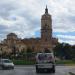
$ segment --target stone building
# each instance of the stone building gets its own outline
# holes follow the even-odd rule
[[[9,49],[10,47],[11,51],[11,53],[14,47],[16,48],[16,52],[19,51],[24,50],[22,49],[26,50],[26,46],[22,41],[22,39],[18,38],[16,34],[14,33],[10,33],[6,36],[8,37],[2,41],[2,44],[4,44],[8,46]]]
[[[22,41],[29,47],[33,49],[38,52],[38,51],[42,51],[46,48],[50,50],[54,49],[52,48],[55,47],[58,42],[58,39],[52,37],[52,18],[50,14],[49,15],[47,7],[46,5],[45,13],[42,15],[41,20],[41,37],[39,38],[23,39]]]
[[[3,40],[2,44],[6,44],[8,47],[9,49],[10,47],[12,51],[12,47],[15,46],[17,50],[21,51],[22,49],[26,50],[27,48],[31,48],[32,50],[37,52],[42,51],[46,48],[50,50],[54,49],[52,48],[55,47],[58,42],[58,39],[52,37],[52,18],[50,14],[48,13],[48,9],[46,6],[45,13],[42,15],[41,20],[41,37],[39,38],[29,38],[29,39],[27,38],[23,39],[19,39],[16,34],[12,33],[8,34],[6,39]]]

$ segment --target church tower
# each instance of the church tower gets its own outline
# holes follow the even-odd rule
[[[52,40],[52,20],[51,16],[48,12],[48,9],[46,5],[45,13],[46,14],[42,15],[41,22],[41,40],[45,42],[48,42]]]

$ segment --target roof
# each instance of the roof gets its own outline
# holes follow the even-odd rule
[[[14,33],[10,33],[6,36],[18,36]]]

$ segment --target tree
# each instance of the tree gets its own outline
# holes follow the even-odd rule
[[[54,55],[58,57],[62,58],[64,53],[63,52],[63,44],[58,43],[60,44],[56,45],[57,46],[53,49],[54,51]]]
[[[30,59],[31,58],[33,54],[32,55],[33,51],[29,46],[26,51],[27,58]]]
[[[60,43],[54,48],[54,52],[55,56],[60,57],[61,59],[65,58],[63,59],[71,59],[72,57],[71,58],[72,52],[71,45],[70,45],[66,43]]]
[[[32,53],[33,51],[29,46],[26,51],[26,53]]]
[[[75,60],[75,45],[73,46],[72,47],[72,51],[70,52],[72,52],[71,56],[73,57],[71,58]]]

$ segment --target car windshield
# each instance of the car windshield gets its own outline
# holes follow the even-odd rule
[[[3,60],[3,62],[7,63],[11,63],[13,61],[9,60]]]
[[[41,61],[43,61],[48,62],[52,60],[52,54],[39,54],[38,56],[38,60]]]

